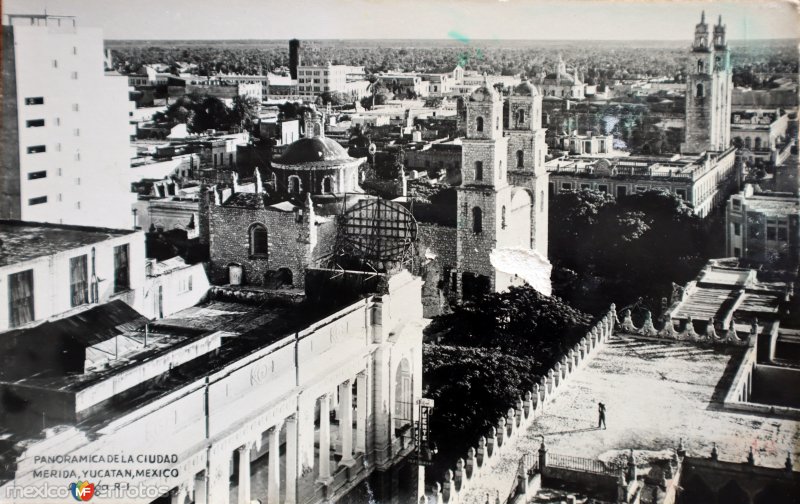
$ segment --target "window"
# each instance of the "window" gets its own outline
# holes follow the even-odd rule
[[[472,225],[474,233],[482,233],[482,210],[478,207],[474,207],[472,210],[472,214],[473,220]]]
[[[26,127],[28,128],[37,127],[41,127],[45,126],[45,120],[43,119],[36,119],[32,120],[27,120],[26,123]]]
[[[553,182],[549,182],[549,193],[552,194],[550,195],[555,194],[555,183]]]
[[[47,173],[46,171],[35,171],[37,172],[32,172],[28,173],[27,177],[29,181],[30,180],[41,179],[46,177]]]
[[[739,223],[735,223],[733,224],[734,234],[736,236],[740,236],[741,234],[741,226]]]
[[[568,182],[563,182],[561,185],[561,190],[568,190],[566,191],[572,190],[572,183]]]
[[[55,120],[56,126],[60,126],[61,125],[61,121],[60,117],[59,117],[55,118]]]
[[[517,113],[517,120],[518,124],[524,123],[525,119],[525,113],[524,109],[519,109]]]
[[[75,185],[81,185],[81,179],[82,178],[79,177],[75,178]]]
[[[483,165],[482,161],[476,161],[475,164],[475,180],[478,181],[482,181],[483,179]]]
[[[767,229],[767,240],[771,241],[775,241],[777,237],[777,228],[772,226],[768,226]]]
[[[295,175],[291,175],[288,180],[288,192],[294,194],[299,194],[301,190],[300,178]]]
[[[506,207],[502,205],[501,212],[501,229],[506,229]]]
[[[544,208],[545,196],[544,190],[540,191],[540,197],[539,201],[540,207],[540,212],[544,212]]]
[[[88,303],[88,282],[87,259],[86,255],[70,258],[70,286],[71,306],[74,307]]]
[[[322,192],[325,193],[332,193],[333,191],[333,181],[332,177],[328,176],[329,177],[325,177],[322,181]]]
[[[479,132],[483,132],[484,128],[484,121],[482,117],[478,117],[476,120],[476,131]]]
[[[606,185],[598,185],[598,189],[599,191],[604,193],[608,193],[608,186]]]
[[[47,203],[47,196],[41,196],[39,197],[35,197],[28,200],[30,206],[46,203]]]
[[[759,227],[757,224],[753,224],[748,227],[749,233],[749,238],[754,239],[759,237]]]
[[[700,73],[704,71],[704,64],[702,60],[698,60],[697,65],[697,69],[698,73]]]
[[[496,130],[499,130],[500,126],[500,118],[498,117],[496,117]]]
[[[778,227],[777,230],[777,237],[778,241],[787,241],[788,239],[788,231],[786,227]]]
[[[643,193],[647,191],[647,187],[645,186],[636,186],[636,188],[635,188],[637,193]]]
[[[62,193],[58,193],[57,197],[57,201],[60,202],[62,201]]]
[[[704,95],[704,90],[703,85],[702,83],[698,83],[696,87],[696,95],[698,98],[702,98]]]
[[[26,149],[28,154],[38,153],[42,153],[46,152],[46,146],[44,145],[38,145],[34,146],[30,146]]]
[[[58,168],[57,170],[57,174],[58,176],[62,176],[63,173],[62,168]]]
[[[262,225],[256,224],[250,227],[250,255],[255,256],[268,257],[268,236],[267,229]]]
[[[58,68],[58,60],[54,59],[53,61],[52,59],[52,67],[54,68]]]
[[[517,150],[516,154],[517,160],[517,168],[522,168],[524,165],[524,154],[523,150]]]
[[[585,189],[591,189],[590,184],[582,183],[581,182],[580,186],[582,190]]]
[[[192,291],[193,286],[192,283],[192,277],[190,274],[179,280],[178,287],[179,293],[186,293]]]
[[[25,98],[25,104],[28,105],[40,105],[44,104],[44,98],[42,97],[28,97],[30,98]]]
[[[617,189],[617,197],[622,197],[626,196],[627,192],[627,187],[625,186],[618,186]]]
[[[79,110],[79,104],[75,103],[73,104],[72,105],[72,111],[74,112],[78,112]]]
[[[76,128],[73,131],[73,135],[77,137],[81,136],[80,135],[80,129]]]
[[[9,324],[12,329],[34,320],[33,274],[33,270],[27,270],[8,275],[9,320]]]
[[[130,289],[129,262],[129,245],[127,244],[114,247],[114,292],[117,293]]]
[[[741,200],[737,199],[732,199],[732,205],[734,209],[740,210],[741,208]]]
[[[686,200],[686,191],[682,189],[678,189],[677,191],[676,189],[676,193],[682,200]]]
[[[73,55],[77,55],[78,54],[78,50],[76,46],[73,46]]]
[[[71,73],[71,79],[76,80],[78,79],[78,72],[74,71],[72,72]]]

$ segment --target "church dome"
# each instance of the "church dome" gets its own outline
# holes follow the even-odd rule
[[[536,96],[540,94],[534,85],[527,81],[523,81],[523,82],[516,86],[512,92],[516,95],[525,96]]]
[[[474,102],[493,101],[497,101],[501,99],[497,91],[494,87],[487,84],[484,84],[473,91],[469,99]]]
[[[355,161],[339,143],[330,138],[317,136],[312,138],[302,138],[290,144],[282,156],[274,161],[279,164],[284,165],[299,165],[306,164],[329,165],[335,165]]]

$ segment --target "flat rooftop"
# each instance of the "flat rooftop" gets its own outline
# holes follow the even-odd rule
[[[514,445],[503,449],[491,475],[483,475],[470,487],[467,502],[481,502],[487,493],[506,495],[516,472],[522,454],[537,452],[544,434],[549,453],[610,461],[622,450],[657,451],[676,448],[681,437],[689,456],[708,457],[715,442],[721,461],[745,462],[749,448],[753,447],[757,466],[784,468],[787,452],[791,452],[795,471],[800,469],[800,421],[725,410],[721,404],[743,357],[744,348],[731,347],[724,349],[703,348],[687,343],[669,343],[626,336],[614,335],[583,368],[572,374],[561,386],[553,401],[547,403],[542,414],[534,419],[524,436],[518,437]],[[606,404],[607,430],[597,430],[597,402]]]
[[[0,220],[0,266],[5,266],[31,260],[39,257],[52,255],[65,251],[133,233],[137,231],[39,223],[5,220]]]
[[[800,198],[791,195],[781,194],[758,193],[751,196],[747,196],[745,200],[748,210],[762,213],[769,217],[786,217],[790,215],[800,214]]]

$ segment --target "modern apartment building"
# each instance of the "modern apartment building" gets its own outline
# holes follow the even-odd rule
[[[100,29],[78,27],[75,17],[39,15],[9,15],[3,28],[2,61],[3,80],[2,149],[0,156],[0,218],[129,229],[133,226],[131,207],[136,197],[130,190],[126,174],[130,161],[130,132],[129,117],[134,105],[129,101],[127,76],[104,76],[103,36]]]

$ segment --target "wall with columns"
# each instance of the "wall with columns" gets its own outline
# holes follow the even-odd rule
[[[48,432],[48,438],[29,443],[18,458],[15,479],[0,488],[0,497],[14,486],[36,486],[44,483],[68,486],[70,478],[41,480],[33,472],[50,466],[33,458],[39,454],[68,453],[75,456],[103,453],[153,453],[178,454],[178,461],[161,467],[178,470],[175,477],[104,477],[104,484],[162,485],[171,488],[172,502],[183,504],[187,498],[203,504],[250,503],[251,498],[270,503],[319,502],[340,497],[375,470],[390,468],[409,454],[411,447],[394,433],[395,400],[412,402],[412,424],[417,419],[422,379],[422,329],[421,280],[404,271],[388,279],[384,294],[365,298],[305,328],[248,353],[226,359],[226,345],[204,365],[205,374],[181,384],[134,411],[120,414],[93,435],[66,425]],[[249,461],[267,454],[267,482],[252,480]],[[413,385],[409,397],[396,397],[398,370],[402,363]],[[132,503],[149,503],[155,497],[125,500]],[[255,489],[267,486],[266,495],[254,495]],[[236,475],[237,491],[231,492],[231,477]]]

